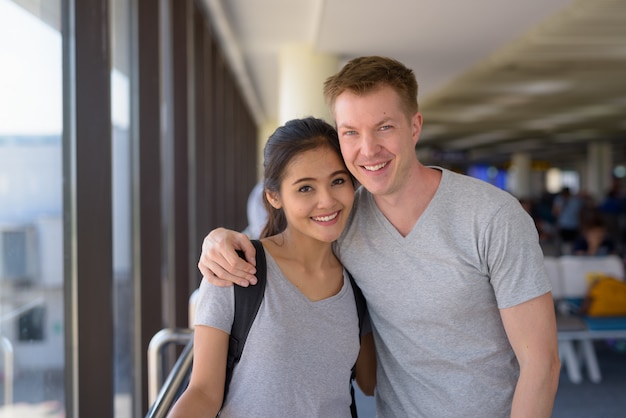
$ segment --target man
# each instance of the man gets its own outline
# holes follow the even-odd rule
[[[376,399],[378,417],[550,417],[560,372],[553,302],[534,223],[513,196],[481,181],[440,168],[421,165],[414,151],[421,131],[422,117],[417,105],[417,84],[413,72],[397,61],[381,57],[363,57],[352,60],[325,83],[324,92],[336,122],[342,154],[349,170],[362,185],[356,192],[353,214],[334,249],[343,264],[353,275],[368,301],[378,360]],[[199,267],[206,279],[217,285],[254,283],[252,266],[238,260],[233,248],[244,249],[250,261],[254,252],[244,235],[218,228],[205,239]]]

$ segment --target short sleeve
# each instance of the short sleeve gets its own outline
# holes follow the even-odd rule
[[[203,279],[199,288],[199,294],[197,301],[194,325],[200,325],[214,327],[230,334],[234,316],[234,286],[226,287],[221,287],[215,286]]]
[[[505,308],[517,305],[544,294],[551,290],[551,285],[544,268],[543,255],[539,242],[536,227],[529,215],[515,202],[504,205],[495,215],[486,231],[485,240],[485,250],[491,283],[494,289],[499,309]]]

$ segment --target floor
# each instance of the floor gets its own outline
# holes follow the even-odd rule
[[[603,342],[596,342],[596,350],[602,374],[602,382],[598,384],[593,383],[586,379],[580,384],[572,384],[562,370],[559,387],[555,401],[555,405],[552,418],[626,418],[626,341],[617,341]]]
[[[626,341],[618,342],[596,342],[596,348],[602,375],[602,382],[597,384],[585,379],[582,383],[574,384],[570,382],[564,370],[562,370],[552,417],[557,418],[626,418]],[[359,418],[375,418],[374,398],[366,397],[357,388],[356,399]]]

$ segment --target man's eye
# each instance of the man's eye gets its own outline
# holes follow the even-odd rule
[[[381,126],[380,130],[388,130],[392,128],[392,126],[390,125],[383,125],[385,126]]]
[[[352,130],[348,131],[344,131],[343,135],[346,136],[351,136],[356,135],[356,131]]]

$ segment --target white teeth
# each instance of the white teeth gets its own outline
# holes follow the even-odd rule
[[[334,214],[326,216],[320,217],[312,217],[313,220],[323,222],[327,222],[332,220],[336,218],[338,214],[338,212],[335,212]]]
[[[386,166],[387,163],[385,162],[373,166],[369,166],[365,165],[364,168],[369,171],[376,171]]]

